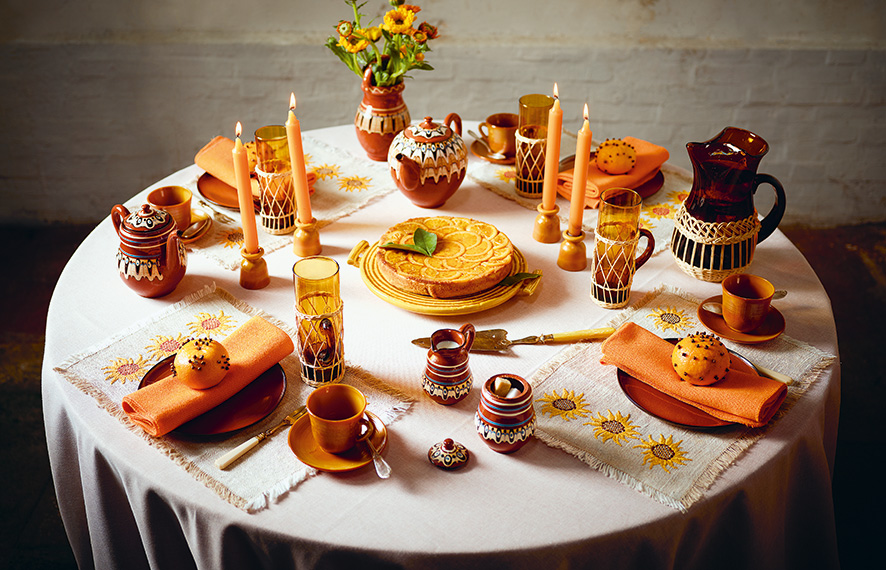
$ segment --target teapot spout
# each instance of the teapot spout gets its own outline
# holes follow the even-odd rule
[[[414,160],[406,156],[401,153],[397,153],[394,157],[399,165],[397,178],[402,188],[407,191],[412,192],[419,188],[420,182],[420,165]]]

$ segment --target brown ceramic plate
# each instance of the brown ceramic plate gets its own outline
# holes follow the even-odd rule
[[[490,156],[488,148],[478,140],[475,140],[471,145],[471,150],[474,155],[487,161],[495,164],[508,165],[515,163],[515,157],[497,158]]]
[[[702,309],[702,305],[709,302],[722,303],[722,296],[718,295],[704,300],[697,309],[697,315],[700,322],[710,331],[723,338],[742,344],[756,344],[775,339],[784,332],[786,324],[783,315],[774,307],[770,305],[770,310],[762,324],[756,329],[747,333],[741,333],[730,328],[721,315]]]
[[[239,200],[237,190],[233,187],[207,173],[205,173],[198,178],[197,185],[198,190],[203,197],[208,201],[216,205],[236,210],[239,210]],[[256,212],[258,212],[258,205],[256,205]]]
[[[620,387],[631,402],[644,411],[660,419],[683,427],[694,428],[710,428],[733,425],[733,422],[728,422],[715,417],[697,408],[664,393],[641,381],[623,370],[617,369],[617,376]],[[730,351],[732,358],[732,367],[737,370],[750,373],[758,373],[752,364],[742,356]],[[675,345],[678,339],[669,337],[667,341]]]
[[[343,453],[337,454],[331,454],[321,449],[316,442],[311,431],[309,415],[304,415],[296,421],[290,429],[288,442],[291,449],[298,459],[307,465],[322,471],[337,472],[350,471],[361,467],[372,461],[372,454],[365,443],[359,443],[353,448]],[[380,454],[387,445],[387,434],[386,427],[382,420],[368,410],[366,414],[375,426],[375,432],[369,440]]]
[[[279,364],[275,364],[236,394],[218,406],[182,425],[172,432],[179,435],[202,436],[223,434],[253,425],[268,416],[277,406],[282,399],[286,388],[286,378],[285,373]],[[171,376],[171,365],[174,355],[160,361],[145,374],[139,386],[141,388]]]

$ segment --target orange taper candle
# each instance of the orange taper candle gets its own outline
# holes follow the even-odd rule
[[[553,88],[554,104],[549,112],[545,170],[543,188],[542,207],[546,210],[552,210],[556,202],[561,136],[563,114],[559,103],[558,88],[556,82]]]
[[[571,236],[576,237],[582,233],[583,212],[585,204],[586,185],[592,135],[588,120],[589,115],[587,102],[583,111],[584,123],[577,136],[577,140],[572,192],[571,196],[568,232]]]
[[[312,219],[309,185],[307,180],[302,138],[300,128],[300,124],[294,113],[296,106],[296,100],[293,92],[290,99],[290,108],[286,125],[287,138],[289,147],[292,175],[292,181],[295,192],[297,207],[298,221],[304,224],[310,223]]]
[[[247,153],[240,138],[242,131],[241,123],[237,122],[235,131],[236,137],[235,145],[232,151],[235,177],[237,188],[239,206],[241,217],[241,222],[244,238],[244,248],[249,253],[257,253],[259,248],[254,209]]]

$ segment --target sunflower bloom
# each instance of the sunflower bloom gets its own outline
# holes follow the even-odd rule
[[[402,9],[408,10],[416,14],[422,10],[419,6],[407,4],[403,4],[399,7]]]
[[[339,45],[345,49],[350,53],[357,53],[366,48],[369,44],[368,40],[358,37],[355,33],[348,36],[340,36]]]
[[[390,11],[385,14],[383,28],[391,34],[408,34],[415,19],[414,11],[406,10],[401,6],[398,8]]]
[[[423,32],[419,31],[415,31],[412,36],[415,42],[419,44],[424,44],[427,40],[428,39],[427,35]]]
[[[426,35],[427,39],[436,39],[439,35],[437,27],[430,24],[426,22],[422,22],[418,27],[418,30]]]

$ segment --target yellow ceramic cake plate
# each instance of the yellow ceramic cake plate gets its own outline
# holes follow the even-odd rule
[[[517,295],[526,296],[532,295],[540,282],[540,278],[520,281],[512,285],[499,286],[468,296],[446,299],[440,299],[403,291],[391,285],[378,269],[376,255],[379,243],[370,246],[365,240],[358,243],[352,250],[348,259],[348,263],[359,268],[364,282],[375,295],[393,305],[415,313],[427,315],[462,315],[475,313],[495,307],[502,304]],[[518,273],[527,273],[526,262],[521,252],[515,246],[512,267],[510,275]],[[541,270],[536,270],[532,272],[541,275]]]

